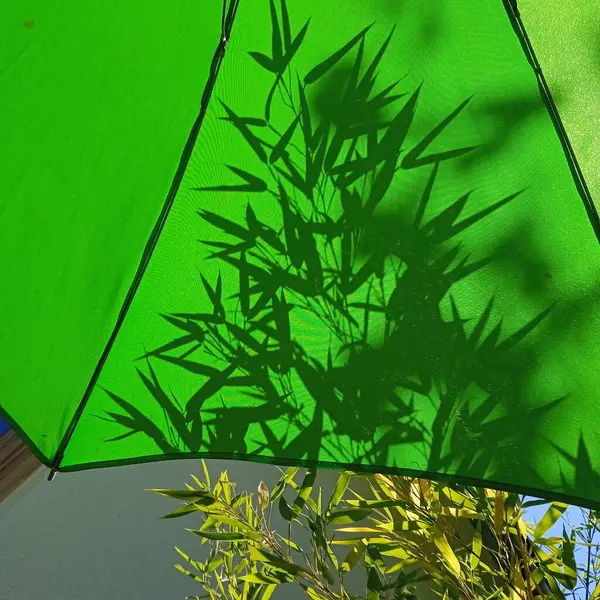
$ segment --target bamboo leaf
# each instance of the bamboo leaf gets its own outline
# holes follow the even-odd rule
[[[204,583],[204,579],[201,577],[192,573],[191,572],[180,565],[175,565],[175,569],[176,569],[182,573],[200,583]]]
[[[294,515],[298,517],[305,505],[307,500],[310,496],[314,482],[316,478],[316,471],[313,469],[308,469],[302,483],[299,489],[298,494],[292,508]]]
[[[267,185],[264,180],[246,171],[231,165],[226,165],[228,169],[243,179],[247,183],[238,185],[223,185],[191,188],[195,191],[205,192],[208,191],[233,192],[243,192],[258,193],[267,191]]]
[[[289,14],[286,0],[281,0],[281,4],[282,26],[283,35],[284,47],[286,51],[290,49],[292,35],[291,30]]]
[[[150,491],[158,494],[164,496],[177,499],[200,502],[205,500],[215,502],[216,502],[216,498],[208,492],[197,490],[191,490],[187,489],[183,490],[175,489],[149,489],[145,491]]]
[[[316,562],[318,571],[322,575],[329,585],[334,585],[334,579],[329,568],[328,567],[325,561],[322,557],[318,552],[316,555]]]
[[[383,588],[383,583],[381,575],[378,570],[374,567],[369,567],[368,571],[367,586],[367,600],[379,600],[381,592]]]
[[[257,541],[260,540],[260,534],[248,531],[240,532],[218,532],[189,529],[186,530],[208,540],[215,540],[233,542],[239,542],[248,541],[250,538]]]
[[[372,26],[371,24],[360,32],[346,44],[341,48],[335,52],[324,61],[312,69],[306,76],[304,80],[305,84],[311,84],[315,82],[328,72],[361,40]]]
[[[305,37],[310,23],[310,19],[307,21],[291,43],[285,57],[284,62],[284,67],[287,67],[297,52]]]
[[[522,504],[522,508],[524,509],[532,507],[537,506],[548,504],[549,504],[549,501],[544,499],[536,499],[538,500],[533,500],[525,502]]]
[[[283,56],[282,42],[277,13],[274,0],[270,0],[270,6],[272,29],[272,56],[274,64],[280,64],[282,60]]]
[[[284,537],[278,534],[277,535],[277,536],[281,541],[294,550],[298,552],[302,552],[302,548],[299,547],[296,543],[291,540]]]
[[[243,251],[240,255],[240,265],[238,273],[239,275],[239,289],[240,309],[243,316],[248,316],[250,308],[250,278],[247,267],[247,262],[246,253]]]
[[[249,550],[250,555],[253,560],[262,562],[269,566],[286,572],[292,575],[296,576],[302,573],[310,574],[310,571],[304,567],[283,559],[261,548],[252,545]]]
[[[269,585],[275,585],[285,583],[289,583],[294,580],[289,574],[282,572],[265,573],[263,572],[257,572],[242,576],[238,579],[251,583],[255,583]]]
[[[461,569],[459,560],[449,544],[447,539],[443,531],[439,527],[435,526],[432,530],[432,540],[442,554],[446,563],[457,576],[461,576]]]
[[[252,51],[248,53],[258,64],[266,70],[272,73],[277,73],[277,66],[273,63],[272,59],[264,54],[257,52]]]
[[[295,118],[274,147],[271,153],[269,160],[270,163],[275,163],[278,159],[282,157],[294,133],[299,121],[300,117],[296,116]]]
[[[216,315],[225,316],[225,310],[222,301],[222,294],[218,292],[220,292],[221,288],[220,284],[221,278],[220,273],[216,287],[213,289],[209,283],[201,273],[201,280],[209,298],[214,308],[214,314]]]
[[[563,524],[562,552],[562,559],[565,566],[572,570],[572,571],[576,573],[577,567],[575,556],[575,544],[573,540],[568,536],[566,529]]]
[[[538,523],[534,531],[534,538],[536,540],[544,535],[559,519],[568,507],[568,505],[563,503],[555,502],[551,504],[551,505]]]
[[[224,561],[224,557],[223,556],[219,556],[209,561],[205,568],[205,572],[208,573],[213,571],[217,569]]]
[[[204,571],[204,567],[203,563],[198,562],[194,560],[190,557],[187,554],[177,547],[175,547],[175,549],[179,555],[197,570],[202,573]]]
[[[392,507],[399,507],[407,505],[407,501],[403,499],[399,500],[348,500],[347,503],[352,506],[356,506],[360,508],[367,508],[376,509]]]
[[[276,588],[276,585],[266,585],[265,590],[262,595],[261,600],[269,600]]]
[[[596,599],[600,598],[600,582],[599,582],[594,589],[591,594],[589,598],[589,600],[598,600]]]
[[[279,499],[279,503],[278,505],[279,511],[283,519],[287,521],[291,521],[295,516],[294,512],[285,499],[283,495]]]
[[[470,565],[472,570],[475,570],[479,564],[481,558],[482,546],[482,541],[481,524],[482,523],[478,522],[475,529],[473,537],[472,547],[472,551],[469,557]]]
[[[433,142],[454,120],[463,110],[471,100],[471,97],[463,102],[422,139],[417,145],[405,155],[401,163],[403,168],[410,169],[429,164],[434,164],[446,160],[451,160],[470,152],[477,148],[477,146],[472,146],[431,154],[426,156],[422,156],[425,151]]]
[[[315,591],[314,589],[307,587],[303,587],[304,590],[311,600],[326,600],[326,597],[322,596]]]
[[[348,572],[352,570],[356,565],[364,553],[367,547],[368,543],[367,539],[361,539],[353,546],[346,556],[343,562],[340,570],[344,572]]]
[[[338,478],[333,492],[331,496],[327,510],[328,516],[334,510],[341,500],[343,496],[347,489],[351,476],[348,472],[342,472]]]
[[[209,490],[211,486],[211,482],[209,473],[207,465],[205,460],[201,458],[201,463],[203,470],[205,480],[205,484]]]
[[[369,543],[376,544],[388,544],[392,542],[392,538],[388,537],[378,537],[377,534],[365,534],[367,535],[354,536],[342,539],[335,539],[331,541],[331,545],[347,545],[345,546],[354,545],[358,541],[362,539],[367,539]]]
[[[346,509],[333,512],[329,517],[327,521],[330,524],[340,524],[355,523],[368,517],[372,511],[371,509],[361,509],[358,508],[354,509]]]
[[[504,503],[504,494],[500,491],[496,491],[495,495],[494,512],[494,526],[497,534],[501,535],[504,523],[505,512]]]
[[[205,512],[211,507],[215,504],[216,500],[202,500],[204,501],[195,502],[181,507],[161,517],[161,519],[167,519],[178,518],[185,515],[200,511]]]
[[[265,143],[251,132],[246,121],[240,117],[224,103],[221,100],[221,104],[227,114],[227,120],[233,123],[236,128],[242,135],[250,147],[251,147],[262,162],[267,163],[267,156],[263,144]]]
[[[288,485],[293,479],[299,469],[298,467],[289,467],[282,476],[277,483],[273,489],[271,496],[271,503],[274,503],[283,493]]]

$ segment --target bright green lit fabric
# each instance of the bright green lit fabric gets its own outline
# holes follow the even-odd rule
[[[220,30],[221,2],[126,2],[91,0],[55,4],[30,0],[0,7],[0,165],[0,297],[2,365],[0,369],[1,405],[31,439],[44,457],[51,459],[84,392],[113,327],[145,245],[165,199],[183,147],[199,108],[199,101]]]
[[[536,0],[519,0],[521,15],[549,85],[593,198],[598,202],[600,197],[600,98],[600,21],[597,3],[592,0],[569,0],[554,4],[549,8],[547,3]]]
[[[417,472],[595,503],[600,485],[592,464],[600,459],[600,438],[590,417],[596,410],[595,367],[598,361],[600,249],[532,69],[501,1],[449,0],[396,3],[382,0],[287,3],[241,1],[208,111],[179,191],[140,286],[60,464],[64,470],[181,456],[233,457],[260,461]],[[123,176],[143,179],[149,173],[130,166]],[[52,428],[40,418],[33,427]]]

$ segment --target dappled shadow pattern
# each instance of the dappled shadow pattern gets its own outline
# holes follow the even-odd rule
[[[417,143],[407,143],[422,89],[401,90],[401,81],[375,82],[394,32],[373,52],[368,52],[369,26],[295,82],[290,66],[301,46],[310,23],[293,32],[284,1],[279,9],[272,1],[272,55],[250,52],[251,59],[274,77],[261,115],[243,116],[221,101],[223,117],[259,160],[266,175],[248,172],[243,165],[228,165],[229,181],[197,189],[199,194],[220,192],[272,201],[273,213],[264,219],[248,200],[244,221],[230,219],[218,212],[201,209],[198,216],[213,228],[214,237],[201,242],[227,275],[210,282],[202,276],[203,289],[212,307],[208,312],[162,314],[178,332],[177,337],[143,355],[148,364],[138,372],[145,386],[165,415],[165,427],[153,423],[129,402],[108,391],[122,412],[107,415],[126,430],[119,438],[143,431],[166,453],[206,451],[232,455],[263,454],[281,461],[300,460],[413,468],[412,464],[395,464],[392,450],[410,444],[421,458],[417,467],[434,472],[459,472],[475,477],[485,477],[507,438],[527,445],[543,415],[562,402],[562,398],[538,399],[536,411],[529,411],[527,422],[522,421],[524,387],[538,359],[529,335],[544,325],[552,305],[515,330],[507,330],[495,312],[493,295],[481,314],[462,314],[453,294],[455,287],[488,266],[494,256],[472,258],[460,242],[465,234],[508,205],[521,200],[522,190],[507,190],[507,194],[483,207],[471,208],[472,191],[452,200],[435,186],[445,165],[467,159],[478,144],[438,151],[431,150],[439,136],[459,118],[471,100],[465,99]],[[197,390],[181,404],[163,389],[152,365],[158,360],[198,377]],[[399,190],[397,174],[419,168],[429,173],[420,192]],[[288,126],[277,130],[270,119],[275,101],[288,105]],[[523,260],[507,238],[499,250],[506,260]]]

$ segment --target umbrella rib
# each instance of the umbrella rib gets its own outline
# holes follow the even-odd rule
[[[575,153],[547,82],[520,14],[517,4],[518,0],[504,0],[505,8],[515,32],[520,41],[525,54],[537,78],[542,99],[547,108],[562,146],[575,184],[582,200],[598,241],[600,242],[600,216],[593,200]]]

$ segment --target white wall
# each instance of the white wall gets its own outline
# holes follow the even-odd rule
[[[182,488],[191,473],[202,474],[199,461],[173,461],[58,475],[52,483],[46,481],[46,469],[37,472],[28,483],[0,507],[0,599],[5,600],[183,600],[186,595],[203,593],[199,586],[172,568],[179,558],[172,547],[176,545],[198,557],[197,538],[183,530],[196,525],[195,517],[171,520],[159,520],[160,516],[175,508],[177,503],[142,490],[146,488]],[[211,477],[225,468],[242,489],[255,490],[261,478],[271,487],[280,475],[276,467],[240,462],[211,461]]]

